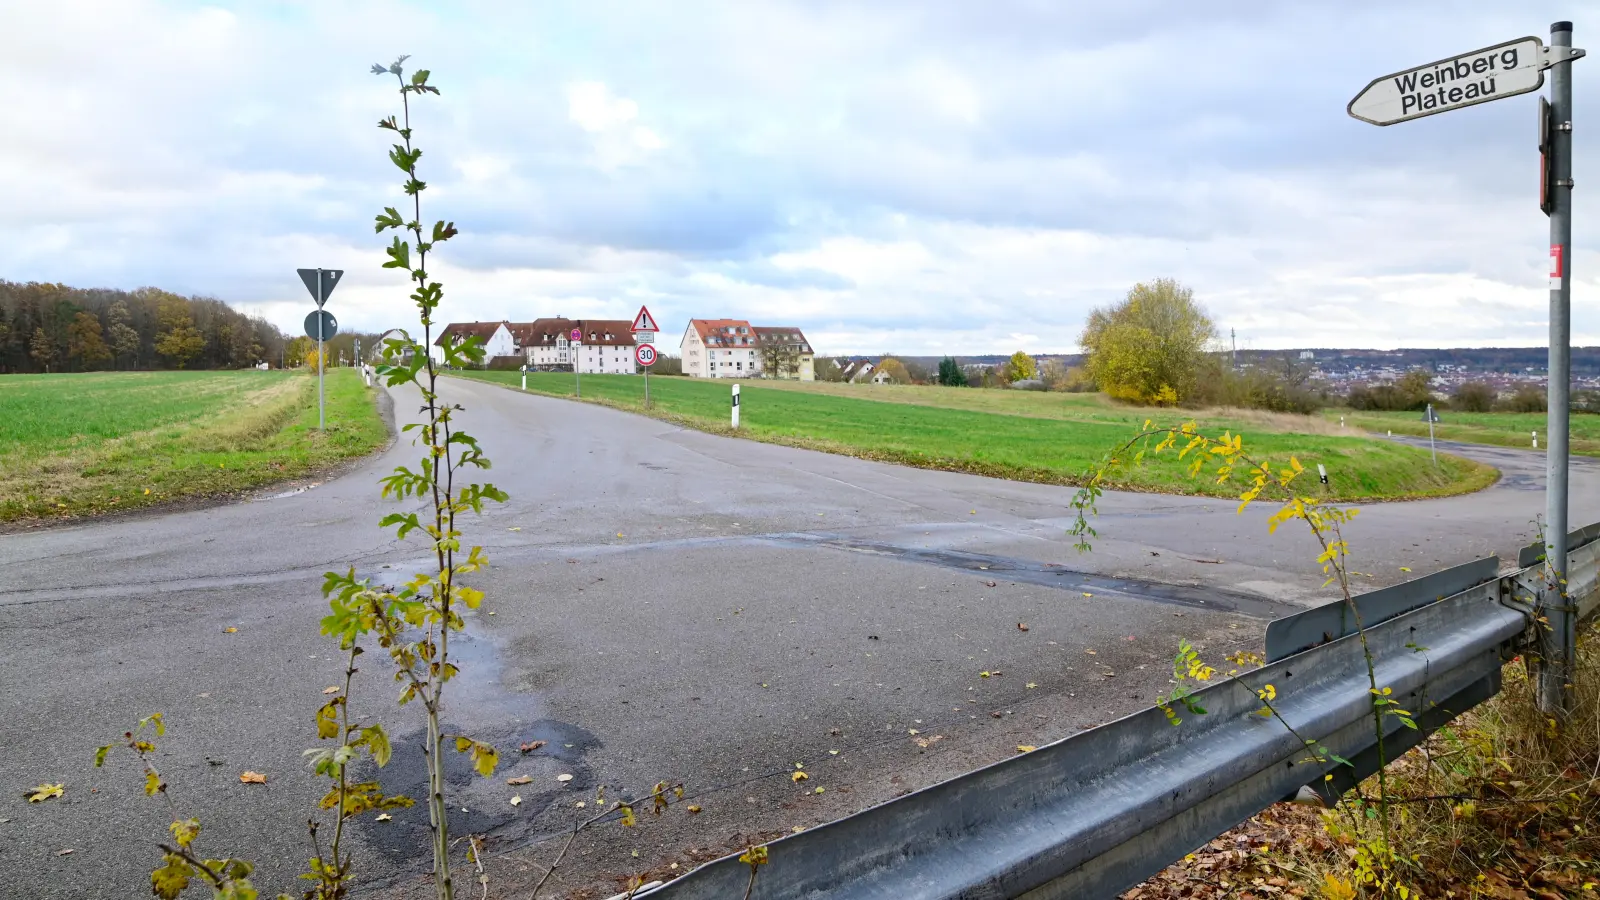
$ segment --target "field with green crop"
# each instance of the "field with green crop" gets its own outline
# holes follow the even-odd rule
[[[1046,483],[1071,484],[1139,429],[1147,416],[1167,426],[1185,421],[1181,414],[1114,407],[1092,396],[936,388],[895,389],[878,394],[868,387],[755,382],[741,384],[741,436],[909,465]],[[1284,425],[1303,422],[1308,430],[1325,433],[1331,427],[1316,417],[1246,417],[1233,413],[1200,418],[1202,429],[1245,434],[1245,448],[1257,458],[1286,463],[1292,454],[1309,468],[1323,462],[1330,474],[1330,498],[1344,500],[1436,496],[1481,489],[1498,477],[1494,469],[1444,454],[1435,468],[1425,451],[1366,438],[1286,431]],[[728,433],[730,383],[682,378],[651,378],[652,415],[711,432]],[[1240,487],[1189,477],[1173,454],[1163,454],[1114,477],[1119,486],[1163,492],[1236,496]],[[583,400],[642,412],[643,378],[590,375],[582,377]],[[570,398],[575,390],[571,374],[533,373],[528,378],[529,391]],[[457,374],[517,387],[521,373],[481,371]],[[990,410],[954,407],[956,403],[995,404]],[[938,406],[918,399],[946,401]]]
[[[1547,417],[1545,413],[1472,413],[1441,410],[1437,413],[1441,421],[1434,426],[1437,439],[1532,449],[1533,438],[1536,431],[1540,449],[1547,447]],[[1388,432],[1423,437],[1428,436],[1428,425],[1421,412],[1360,412],[1345,410],[1329,410],[1324,413],[1325,418],[1335,423],[1343,416],[1347,427],[1379,433]],[[1569,429],[1571,452],[1578,455],[1600,456],[1600,415],[1573,413]]]
[[[307,475],[336,462],[371,452],[385,443],[388,433],[376,410],[375,395],[354,369],[339,369],[327,374],[328,431],[317,432],[316,378],[305,373],[273,371],[139,372],[0,376],[0,522],[125,510],[176,500],[221,495]]]

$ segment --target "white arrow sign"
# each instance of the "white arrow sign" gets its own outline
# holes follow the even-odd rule
[[[1537,90],[1543,85],[1544,71],[1551,64],[1540,38],[1530,36],[1503,43],[1375,79],[1348,104],[1347,111],[1352,117],[1377,125],[1388,125]]]

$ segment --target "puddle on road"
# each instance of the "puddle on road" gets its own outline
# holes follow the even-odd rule
[[[1072,591],[1110,594],[1219,612],[1236,613],[1263,619],[1274,619],[1301,611],[1301,607],[1245,592],[1211,587],[1182,585],[1122,578],[1074,570],[1058,564],[965,551],[912,548],[837,535],[794,534],[767,536],[771,542],[829,547],[846,551],[884,556],[1013,581]]]
[[[446,735],[466,735],[496,747],[500,764],[489,778],[475,773],[469,754],[456,752],[452,738],[443,741],[443,760],[448,786],[450,828],[455,835],[475,834],[486,839],[491,847],[521,844],[536,834],[542,814],[556,806],[566,807],[592,794],[598,782],[586,759],[603,745],[595,735],[574,725],[550,719],[539,695],[509,691],[503,685],[499,650],[491,639],[467,632],[451,634],[448,654],[461,670],[445,687],[442,729]],[[425,870],[431,865],[424,730],[420,702],[386,715],[393,751],[389,764],[380,771],[367,762],[357,777],[379,781],[387,793],[407,796],[418,802],[413,807],[391,811],[391,820],[380,822],[371,814],[354,820],[366,842],[397,868],[391,882]],[[357,572],[375,585],[403,583],[414,570],[427,568],[431,561],[413,562]],[[524,775],[531,779],[527,784],[509,785],[506,780]],[[537,748],[523,754],[519,747],[535,744]],[[521,797],[519,805],[510,804],[511,797]],[[560,775],[572,775],[568,782],[559,781]]]
[[[289,498],[307,492],[318,485],[304,485],[295,488],[255,498],[256,501],[266,501]]]

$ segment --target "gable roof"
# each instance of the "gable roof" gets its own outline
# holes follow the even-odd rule
[[[435,346],[445,346],[448,341],[459,341],[471,337],[479,337],[485,344],[501,326],[510,324],[503,321],[493,322],[451,323],[446,325],[434,342]]]
[[[582,333],[581,342],[586,345],[619,346],[633,346],[634,342],[631,330],[632,320],[582,319],[574,320],[563,317],[545,317],[526,323],[508,323],[511,334],[519,347],[556,347],[558,339],[566,337],[575,327]]]
[[[694,330],[704,344],[715,347],[756,347],[756,332],[747,320],[725,319],[690,319],[689,328]]]
[[[811,353],[812,349],[803,333],[798,327],[782,326],[755,326],[753,330],[762,343],[780,343],[798,350],[804,353]]]

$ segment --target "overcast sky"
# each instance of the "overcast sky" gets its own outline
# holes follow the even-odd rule
[[[725,0],[405,3],[374,0],[209,4],[163,0],[0,0],[0,82],[7,86],[0,141],[0,278],[128,288],[146,285],[222,298],[297,332],[311,303],[293,270],[306,265],[348,271],[329,307],[346,326],[372,331],[414,320],[401,275],[385,269],[372,215],[402,198],[377,119],[399,109],[395,84],[368,71],[407,52],[444,92],[416,105],[426,219],[450,218],[462,231],[429,268],[446,284],[445,320],[526,320],[545,315],[630,317],[647,302],[674,346],[689,317],[733,317],[802,327],[823,353],[1071,352],[1088,310],[1118,299],[1135,281],[1170,275],[1190,285],[1221,327],[1251,348],[1545,345],[1549,222],[1538,209],[1534,94],[1380,129],[1347,117],[1344,106],[1373,77],[1576,20],[1575,44],[1598,52],[1576,63],[1574,344],[1600,344],[1600,151],[1600,16],[1582,17],[1585,3],[1550,0],[1191,2],[1052,0]]]

